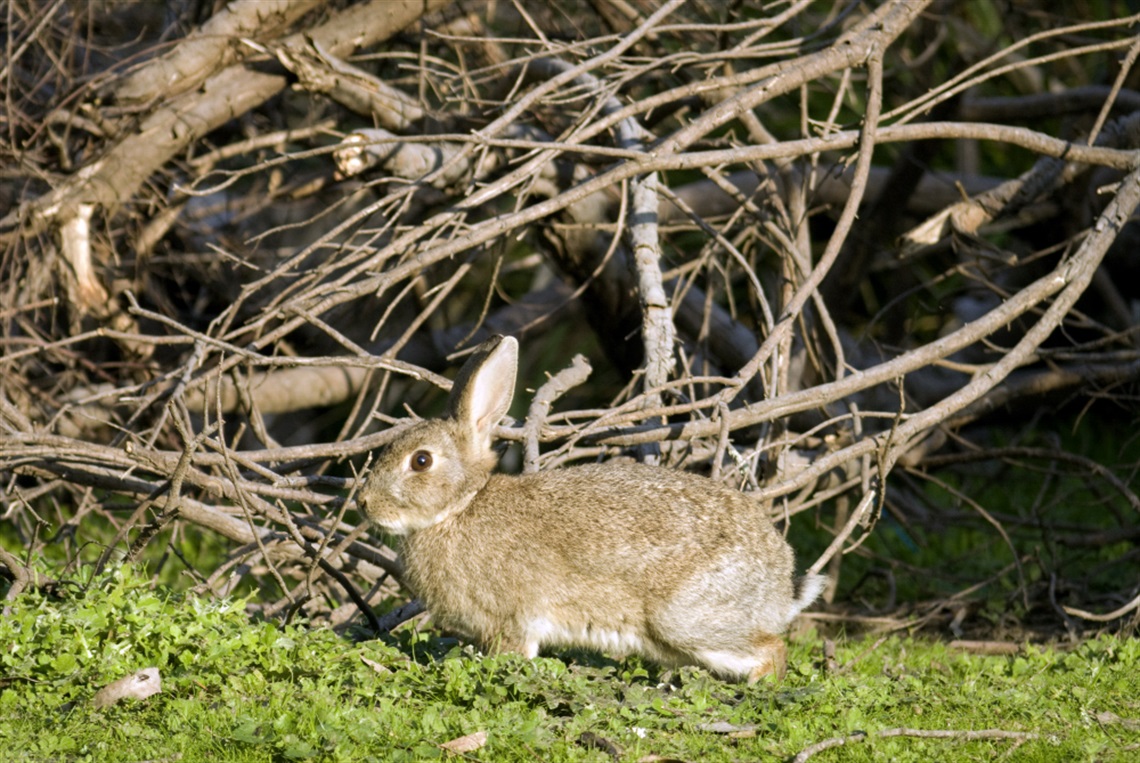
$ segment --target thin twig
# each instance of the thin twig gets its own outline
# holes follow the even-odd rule
[[[963,741],[996,740],[1012,740],[1021,742],[1040,738],[1040,734],[1035,732],[1024,732],[995,729],[971,730],[957,730],[893,728],[870,732],[856,732],[850,735],[830,738],[809,746],[792,758],[793,763],[803,763],[819,752],[849,744],[859,743],[871,739],[879,739],[903,737],[930,739],[949,739]]]
[[[571,360],[571,365],[549,378],[535,394],[529,407],[523,432],[523,441],[525,445],[523,473],[538,472],[540,434],[551,406],[560,397],[571,389],[584,383],[592,371],[589,361],[582,355],[578,354]]]

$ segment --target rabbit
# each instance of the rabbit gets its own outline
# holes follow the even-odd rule
[[[822,575],[807,575],[795,590],[792,548],[771,524],[764,505],[737,491],[701,476],[643,464],[590,464],[521,475],[493,474],[498,458],[492,447],[492,433],[511,405],[517,369],[518,345],[513,337],[495,337],[482,344],[462,368],[450,394],[446,416],[410,424],[378,455],[359,496],[365,516],[388,532],[400,536],[405,580],[442,627],[476,640],[485,650],[519,652],[533,659],[543,647],[580,647],[622,656],[635,652],[663,666],[700,665],[723,678],[753,682],[768,674],[783,675],[787,650],[781,637],[795,616],[816,599],[828,580]]]

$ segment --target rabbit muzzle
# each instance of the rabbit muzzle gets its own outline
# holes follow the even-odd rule
[[[369,479],[360,495],[359,501],[363,512],[368,519],[391,534],[405,536],[441,523],[465,509],[475,497],[477,491],[472,490],[460,496],[457,500],[439,501],[432,500],[424,501],[422,492],[409,486],[407,482],[383,473],[374,473]]]

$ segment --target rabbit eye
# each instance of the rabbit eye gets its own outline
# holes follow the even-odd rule
[[[427,470],[432,466],[433,460],[432,456],[428,451],[420,450],[412,454],[410,461],[411,469],[416,472],[422,472]]]

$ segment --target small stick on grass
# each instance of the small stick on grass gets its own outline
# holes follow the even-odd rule
[[[1036,739],[1041,735],[1034,732],[1023,732],[998,729],[968,730],[891,728],[868,733],[860,731],[850,735],[823,740],[804,749],[792,759],[793,763],[803,763],[817,753],[833,748],[864,741],[869,737],[880,739],[896,737],[908,737],[942,739],[952,739],[966,741],[1001,739],[1015,740],[1021,742]]]

